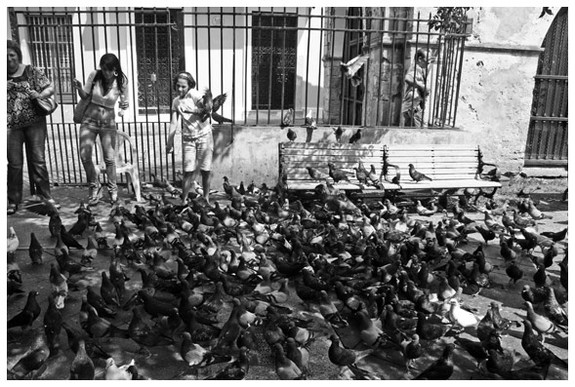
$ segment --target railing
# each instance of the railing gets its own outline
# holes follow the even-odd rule
[[[249,126],[278,125],[288,108],[295,109],[295,125],[302,125],[306,115],[311,114],[319,126],[350,126],[385,127],[402,126],[401,109],[404,90],[404,78],[418,49],[426,49],[435,60],[428,70],[427,87],[430,91],[423,112],[425,126],[446,128],[455,127],[459,87],[466,34],[446,34],[430,30],[428,23],[431,17],[414,16],[411,8],[234,8],[59,8],[11,8],[13,37],[18,39],[31,61],[45,70],[55,85],[61,108],[50,117],[51,132],[48,149],[52,181],[63,184],[83,182],[83,174],[77,149],[76,126],[72,123],[72,109],[78,98],[69,86],[72,78],[85,81],[89,72],[98,67],[99,56],[107,52],[116,53],[128,78],[131,98],[129,111],[119,121],[119,129],[126,131],[135,139],[140,174],[145,181],[150,175],[174,177],[179,163],[164,152],[171,102],[173,98],[172,79],[178,71],[187,70],[197,79],[199,89],[210,88],[214,94],[227,93],[227,100],[219,114],[234,120],[234,125]],[[340,64],[363,54],[369,58],[351,79],[344,74]]]

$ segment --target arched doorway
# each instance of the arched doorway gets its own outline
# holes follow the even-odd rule
[[[533,94],[533,99],[525,155],[525,167],[567,167],[568,157],[568,8],[562,6],[552,23],[542,44],[544,51],[540,54]]]

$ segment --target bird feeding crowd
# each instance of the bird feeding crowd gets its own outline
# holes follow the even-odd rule
[[[208,205],[200,197],[183,206],[172,190],[146,195],[148,205],[115,205],[109,214],[99,214],[80,204],[76,222],[69,229],[56,208],[50,210],[48,230],[55,246],[41,245],[35,237],[27,252],[18,248],[18,231],[12,227],[8,242],[8,326],[9,378],[97,379],[306,379],[327,378],[319,365],[327,357],[332,378],[359,379],[448,379],[457,375],[457,359],[472,358],[479,368],[467,370],[466,378],[543,379],[567,366],[544,339],[551,337],[556,346],[566,348],[567,315],[566,311],[567,265],[566,231],[539,233],[536,226],[545,216],[533,210],[537,205],[529,198],[502,203],[492,199],[472,206],[464,196],[442,202],[445,206],[430,216],[411,212],[411,208],[390,201],[352,202],[334,188],[318,190],[320,197],[310,202],[293,201],[278,187],[234,186],[226,178],[224,199]],[[522,316],[506,313],[506,306],[493,301],[485,310],[474,306],[474,295],[491,292],[501,287],[525,301]],[[48,288],[34,287],[25,277],[49,264]],[[159,353],[168,354],[169,364],[159,375],[151,367]],[[48,371],[59,357],[69,359],[52,374]],[[510,347],[513,332],[522,338],[517,348]],[[504,271],[510,281],[497,282]],[[546,272],[559,266],[559,276]],[[371,366],[384,359],[382,368]]]

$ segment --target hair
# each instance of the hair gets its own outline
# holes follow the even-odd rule
[[[104,80],[102,69],[113,70],[117,73],[116,78],[118,88],[122,93],[124,90],[124,85],[127,81],[127,76],[123,73],[119,59],[114,54],[110,53],[106,53],[101,57],[99,65],[100,70],[98,70],[94,79],[94,82],[100,81]]]
[[[189,72],[183,71],[177,74],[174,78],[173,83],[173,87],[177,92],[177,83],[179,79],[183,79],[187,81],[188,83],[189,88],[192,89],[196,87],[196,82],[193,77]]]
[[[421,49],[419,49],[416,51],[415,58],[416,61],[421,58],[428,58],[428,54],[427,50]]]
[[[10,49],[16,52],[19,62],[22,62],[23,58],[21,49],[19,44],[16,42],[12,40],[7,40],[7,49],[10,50]]]

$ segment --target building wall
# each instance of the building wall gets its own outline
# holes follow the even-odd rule
[[[554,16],[549,14],[539,18],[541,7],[520,8],[498,7],[476,7],[469,11],[468,15],[473,18],[473,26],[472,35],[466,44],[456,124],[465,133],[464,141],[481,145],[487,157],[492,156],[505,170],[515,170],[523,165],[523,158],[526,144],[535,75],[542,42]],[[553,7],[554,14],[558,13],[559,7]]]

